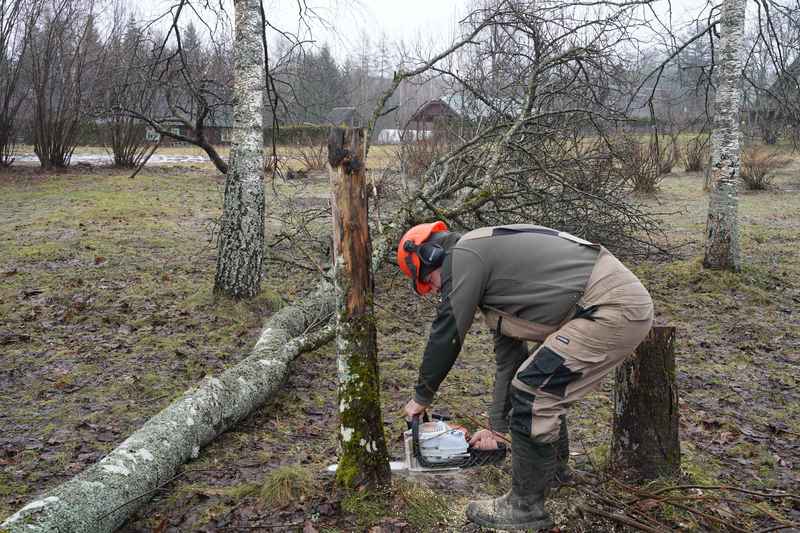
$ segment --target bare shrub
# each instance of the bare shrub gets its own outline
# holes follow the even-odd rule
[[[742,152],[740,165],[740,176],[745,185],[748,190],[764,190],[770,187],[776,170],[785,166],[791,161],[779,152],[774,150],[770,150],[760,146],[748,146]]]
[[[661,178],[666,165],[671,170],[672,164],[665,165],[655,148],[655,144],[651,142],[646,144],[630,136],[623,136],[613,142],[613,150],[617,163],[620,175],[631,185],[633,191],[639,193],[654,193]]]
[[[0,167],[9,167],[14,161],[14,155],[16,143],[14,128],[13,123],[11,119],[0,116]]]
[[[30,43],[30,59],[31,93],[33,105],[33,121],[32,125],[34,150],[43,168],[63,168],[69,166],[70,160],[79,139],[81,122],[85,117],[93,93],[98,83],[98,67],[102,53],[93,5],[69,0],[42,18],[42,30],[36,32]]]
[[[301,162],[305,171],[314,171],[325,170],[327,163],[327,149],[325,144],[319,144],[315,145],[303,145],[298,147],[298,155],[297,159]]]
[[[126,168],[135,168],[139,166],[153,147],[146,139],[145,125],[137,119],[118,113],[114,113],[110,120],[101,126],[102,138],[108,139],[115,166]]]
[[[407,140],[402,143],[399,153],[401,173],[408,177],[418,177],[424,175],[433,162],[440,158],[449,151],[450,147],[444,136],[436,135],[432,138],[417,140]]]
[[[327,144],[324,142],[307,134],[301,137],[295,145],[295,154],[292,158],[301,163],[303,172],[316,171],[327,169]]]
[[[699,172],[704,170],[709,158],[709,136],[705,135],[698,135],[687,141],[684,146],[684,154],[685,170],[688,172]]]

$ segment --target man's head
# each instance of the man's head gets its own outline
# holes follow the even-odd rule
[[[420,295],[425,294],[436,288],[437,292],[441,283],[431,283],[431,274],[442,266],[446,253],[441,243],[448,234],[448,229],[443,221],[417,225],[408,230],[401,239],[397,251],[397,259],[398,265],[405,275],[411,279],[415,291]]]

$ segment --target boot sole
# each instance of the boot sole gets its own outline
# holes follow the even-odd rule
[[[554,527],[554,522],[548,518],[525,522],[507,523],[494,522],[473,517],[468,516],[467,518],[472,522],[480,526],[494,529],[507,530],[532,529],[540,530],[543,529],[550,529]]]

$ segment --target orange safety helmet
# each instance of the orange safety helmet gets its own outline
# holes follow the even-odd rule
[[[423,264],[429,266],[429,262],[422,259],[419,254],[419,249],[431,235],[435,233],[448,231],[446,224],[442,221],[435,221],[437,222],[416,225],[410,229],[404,234],[399,243],[397,253],[397,261],[398,265],[404,274],[412,280],[412,285],[417,293],[421,295],[426,294],[431,291],[433,287],[430,283],[423,282],[420,277]]]

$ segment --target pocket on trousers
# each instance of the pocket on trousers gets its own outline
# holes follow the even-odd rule
[[[623,307],[622,312],[623,315],[627,320],[636,322],[640,321],[651,320],[653,317],[653,307],[652,303],[647,303],[643,304],[628,304]]]
[[[517,370],[516,378],[523,383],[531,388],[536,389],[543,385],[547,380],[551,378],[556,370],[562,366],[564,362],[564,358],[544,345],[535,355],[528,366],[521,370]]]

